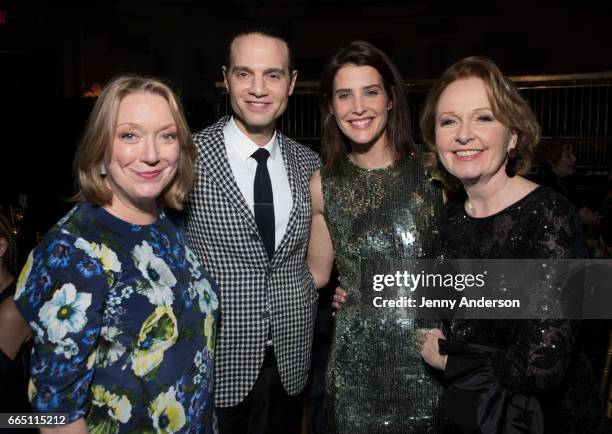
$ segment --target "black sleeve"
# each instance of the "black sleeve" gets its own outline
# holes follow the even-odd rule
[[[509,388],[525,393],[536,393],[556,387],[564,378],[572,357],[579,333],[580,320],[526,320],[516,322],[514,329],[515,343],[495,354],[491,361],[495,377]],[[572,259],[586,258],[588,254],[577,212],[571,203],[564,198],[554,195],[547,207],[538,211],[533,221],[532,247],[531,258],[563,259]],[[545,288],[534,287],[532,291],[545,291]]]

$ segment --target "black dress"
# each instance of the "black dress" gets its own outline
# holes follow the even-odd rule
[[[607,433],[608,429],[594,374],[578,340],[580,321],[564,320],[462,320],[448,322],[445,333],[448,338],[449,354],[445,376],[451,386],[456,381],[474,382],[468,378],[476,372],[490,378],[482,382],[488,387],[476,388],[475,399],[450,399],[451,393],[447,397],[447,408],[465,422],[464,426],[483,432],[530,432],[533,428],[531,417],[538,418],[546,433]],[[462,203],[447,203],[445,220],[442,226],[442,237],[446,244],[445,248],[448,258],[530,259],[535,258],[587,258],[587,252],[582,235],[579,219],[574,207],[568,200],[548,187],[538,187],[518,202],[494,215],[483,218],[473,218],[467,215]],[[484,395],[498,393],[508,398],[515,394],[524,400],[513,409],[518,421],[515,426],[501,428],[503,422],[490,422],[485,430],[467,416],[476,414]],[[467,344],[491,348],[495,351],[481,357],[465,356],[460,349]],[[531,406],[540,407],[533,412]],[[491,392],[490,385],[497,391]]]

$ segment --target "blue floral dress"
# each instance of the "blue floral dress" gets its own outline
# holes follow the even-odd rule
[[[187,245],[183,229],[164,213],[151,225],[132,225],[113,216],[101,208],[82,201],[44,236],[43,243],[32,251],[18,281],[15,300],[17,306],[32,328],[36,342],[32,355],[29,393],[34,412],[68,413],[70,422],[84,416],[91,433],[210,433],[213,429],[212,375],[215,334],[219,308],[215,284],[206,274]]]

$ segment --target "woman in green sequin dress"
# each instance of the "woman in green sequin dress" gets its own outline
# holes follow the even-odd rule
[[[435,257],[439,249],[437,220],[442,203],[441,192],[432,185],[416,155],[411,136],[410,119],[405,87],[396,68],[385,54],[366,42],[356,41],[337,53],[325,68],[321,82],[321,107],[324,125],[322,144],[326,165],[312,176],[310,186],[313,204],[313,219],[308,260],[317,287],[326,286],[335,257],[342,287],[348,292],[347,301],[336,317],[334,338],[326,378],[327,431],[331,433],[447,433],[447,422],[440,402],[441,386],[435,372],[425,365],[416,349],[415,332],[420,327],[435,327],[435,322],[416,319],[410,308],[374,308],[372,282],[360,282],[367,267],[378,266],[393,261]],[[398,298],[401,294],[385,290],[385,298]]]

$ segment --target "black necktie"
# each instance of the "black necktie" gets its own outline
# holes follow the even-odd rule
[[[254,212],[255,220],[269,258],[272,258],[275,248],[275,224],[272,187],[267,165],[267,160],[270,155],[266,149],[260,148],[251,155],[258,162],[254,182]]]

